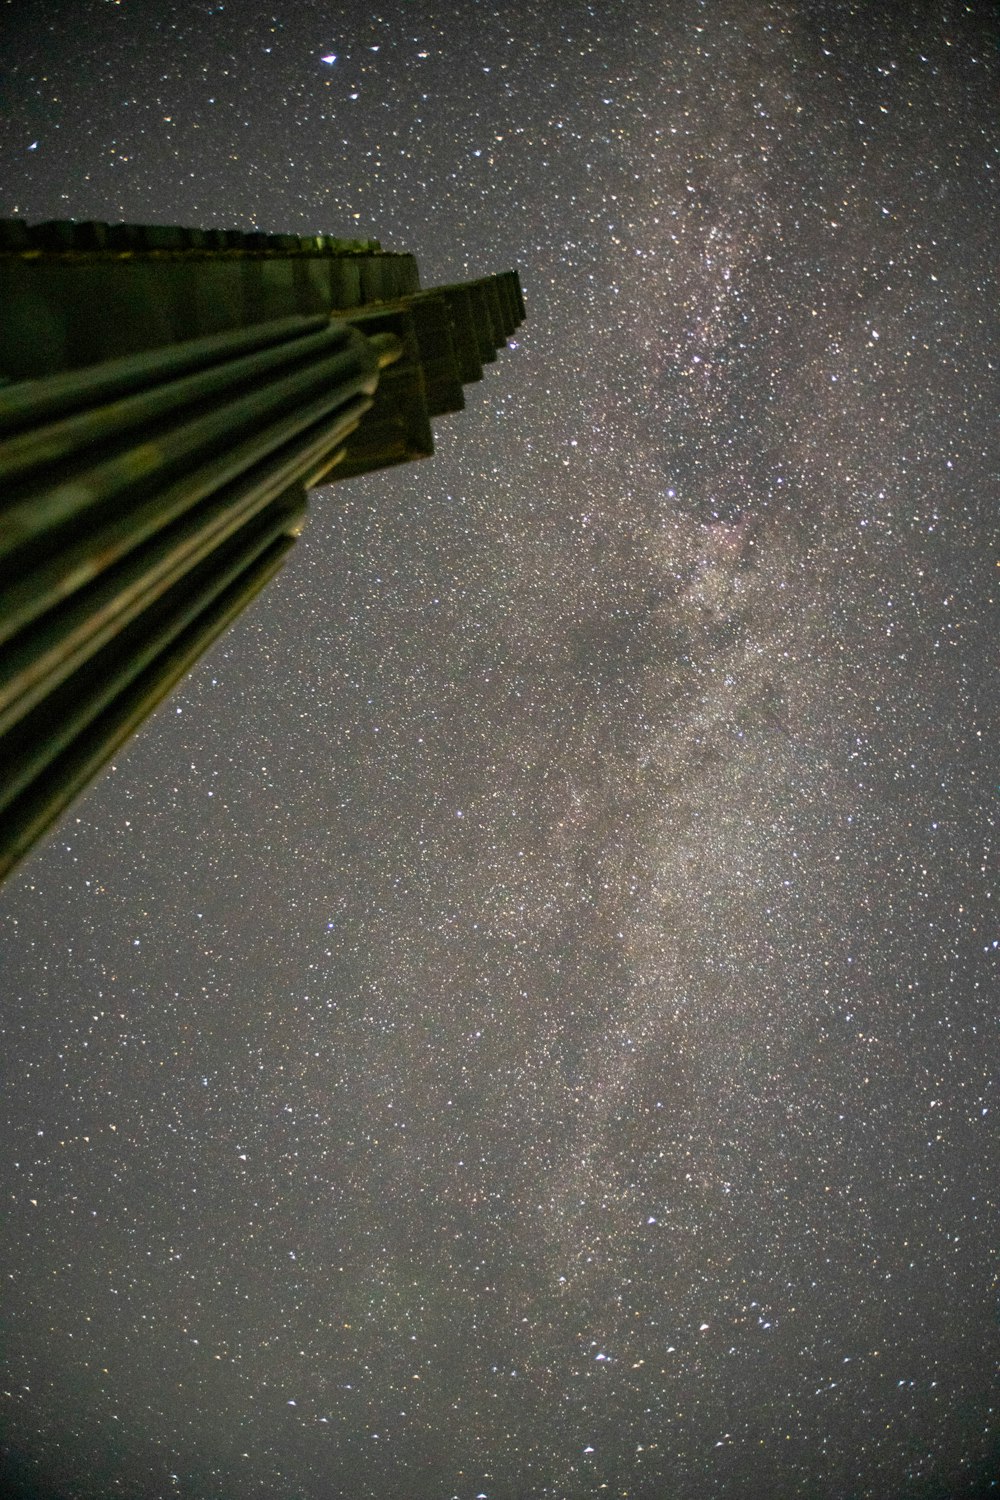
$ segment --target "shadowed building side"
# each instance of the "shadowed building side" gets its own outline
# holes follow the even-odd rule
[[[382,251],[377,242],[136,226],[0,223],[0,799],[0,876],[7,872],[281,565],[303,524],[308,488],[433,453],[431,418],[464,406],[463,390],[524,318],[524,303],[516,271],[422,292],[413,256]]]

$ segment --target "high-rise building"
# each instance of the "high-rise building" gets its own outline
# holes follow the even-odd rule
[[[414,256],[383,251],[377,242],[150,226],[0,221],[0,875],[6,873],[276,571],[302,528],[308,488],[431,454],[431,419],[464,406],[463,384],[476,380],[525,315],[516,271],[422,291]]]

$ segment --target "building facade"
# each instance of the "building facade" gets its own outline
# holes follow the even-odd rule
[[[464,406],[463,385],[478,379],[525,315],[517,272],[423,290],[414,256],[385,251],[374,241],[148,226],[0,221],[0,877],[10,869],[282,564],[303,524],[308,489],[433,453],[432,418]]]

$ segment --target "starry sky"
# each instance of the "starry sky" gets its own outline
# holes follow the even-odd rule
[[[784,1497],[934,1500],[989,1492],[999,1473],[997,701],[997,179],[1000,175],[997,24],[990,5],[709,0],[403,3],[8,0],[4,13],[0,213],[30,219],[73,218],[370,235],[418,255],[425,286],[519,266],[529,315],[460,414],[437,421],[434,459],[313,492],[308,527],[289,564],[0,893],[4,1107],[0,1475],[16,1496],[303,1500]]]

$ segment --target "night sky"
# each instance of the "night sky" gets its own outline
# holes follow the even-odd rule
[[[418,255],[424,286],[519,266],[529,317],[457,415],[436,422],[435,458],[316,491],[293,559],[0,894],[4,1100],[2,1442],[4,1495],[292,1500],[783,1497],[934,1500],[985,1493],[1000,1473],[997,810],[998,257],[1000,150],[997,25],[991,6],[695,0],[410,4],[7,2],[0,163],[3,215],[360,234]]]

